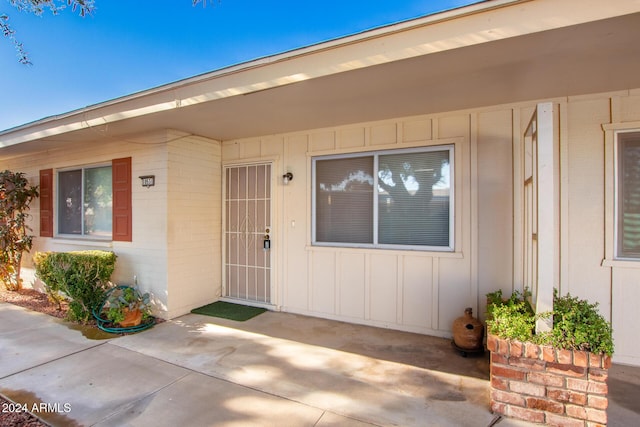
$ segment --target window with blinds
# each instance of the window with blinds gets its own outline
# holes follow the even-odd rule
[[[618,133],[617,180],[617,222],[616,226],[617,252],[617,258],[640,259],[640,131]]]
[[[112,238],[112,165],[107,166],[95,167],[61,171],[58,172],[58,187],[57,191],[58,197],[58,234],[63,235],[72,235],[91,236],[97,238]]]
[[[314,245],[367,247],[432,250],[453,250],[453,146],[438,146],[419,149],[395,150],[343,155],[317,157],[313,159],[313,241]]]

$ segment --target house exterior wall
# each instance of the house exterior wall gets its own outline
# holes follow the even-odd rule
[[[296,178],[286,187],[278,180],[274,217],[279,219],[274,226],[275,237],[272,243],[276,273],[275,303],[286,311],[445,336],[452,322],[469,305],[476,306],[477,288],[472,286],[471,243],[471,183],[470,114],[455,114],[441,117],[422,117],[363,124],[292,134],[223,142],[223,163],[251,162],[260,157],[276,159],[274,166],[277,176],[289,171]],[[311,158],[317,155],[446,144],[455,144],[456,178],[455,253],[318,247],[311,245]],[[452,307],[444,311],[440,307]]]
[[[184,136],[167,143],[168,168],[167,195],[167,227],[166,231],[167,249],[167,288],[169,304],[168,317],[172,318],[218,299],[221,294],[221,264],[222,260],[221,243],[222,188],[221,155],[220,144],[207,139],[193,136]]]
[[[486,293],[499,289],[509,292],[523,287],[523,262],[521,155],[522,138],[537,102],[553,102],[556,131],[558,230],[557,243],[559,255],[556,288],[599,304],[603,316],[612,320],[617,349],[614,361],[638,364],[635,330],[629,319],[640,294],[640,262],[607,262],[606,249],[613,237],[612,227],[604,224],[612,221],[613,163],[611,154],[607,154],[604,124],[640,122],[640,90],[625,91],[496,106],[475,110],[405,118],[296,133],[223,142],[222,162],[236,163],[268,157],[277,159],[274,168],[276,177],[289,170],[296,177],[287,187],[279,183],[275,190],[279,201],[274,208],[279,242],[274,241],[276,286],[274,303],[285,311],[442,336],[450,336],[451,324],[470,305],[478,317],[484,318]],[[455,249],[454,253],[325,247],[311,246],[311,158],[319,155],[444,144],[455,144],[456,167],[455,206]]]
[[[132,187],[133,235],[133,242],[105,242],[73,239],[47,238],[39,237],[39,198],[32,203],[31,208],[33,234],[37,236],[34,240],[32,254],[38,251],[71,251],[96,249],[114,251],[118,257],[112,278],[115,282],[133,284],[135,274],[141,288],[152,292],[158,297],[162,307],[166,306],[166,298],[162,297],[166,280],[166,239],[162,238],[166,224],[166,198],[157,196],[166,181],[166,150],[156,141],[163,136],[151,136],[132,142],[106,140],[96,144],[82,144],[69,147],[64,144],[50,144],[45,150],[26,156],[9,159],[0,166],[11,170],[25,172],[34,185],[39,184],[39,169],[53,168],[55,181],[55,170],[68,167],[83,166],[109,161],[114,158],[132,156],[132,176],[135,180]],[[30,256],[26,256],[23,261],[24,279],[26,284],[39,289],[43,285],[34,278],[34,267]],[[156,174],[156,186],[148,190],[139,185],[138,175]]]
[[[602,125],[611,121],[610,97],[595,98],[587,97],[572,100],[568,105],[566,124],[568,134],[565,142],[567,159],[566,163],[564,196],[567,220],[564,237],[568,240],[565,251],[567,257],[566,274],[561,283],[563,293],[578,294],[587,300],[600,302],[603,313],[611,313],[610,286],[594,285],[610,283],[611,272],[601,266],[603,256],[605,235],[602,231],[594,232],[594,226],[604,224],[604,137]]]
[[[45,149],[0,161],[0,168],[24,172],[34,186],[39,184],[39,170],[49,168],[57,169],[108,162],[115,158],[132,157],[132,207],[133,235],[132,242],[104,241],[39,237],[39,199],[31,204],[31,225],[35,238],[32,254],[38,251],[71,251],[95,249],[112,251],[118,256],[112,280],[117,283],[134,284],[134,275],[141,290],[151,292],[158,306],[157,314],[164,318],[174,317],[215,299],[220,287],[219,210],[215,203],[220,203],[219,143],[211,140],[189,136],[175,131],[160,131],[144,136],[121,140],[108,138],[92,143],[70,145],[63,143],[49,143]],[[41,288],[42,284],[36,278],[31,256],[27,255],[23,261],[23,277],[26,286]],[[140,175],[155,175],[155,186],[149,188],[141,187]],[[210,213],[203,224],[201,212],[207,209]]]
[[[618,363],[624,363],[640,366],[640,343],[637,338],[636,320],[638,316],[637,302],[640,297],[640,262],[616,260],[614,256],[614,237],[615,204],[614,193],[615,189],[614,180],[615,173],[614,166],[614,144],[613,131],[618,130],[640,130],[640,90],[636,89],[628,92],[614,93],[610,98],[610,105],[611,117],[609,124],[603,125],[605,136],[603,151],[605,184],[604,235],[604,244],[602,268],[610,274],[611,288],[611,317],[614,334],[615,353],[613,360]]]
[[[522,191],[522,137],[537,102],[553,102],[557,133],[556,149],[558,177],[558,267],[556,288],[599,304],[601,313],[612,321],[616,346],[614,362],[640,365],[640,348],[634,323],[640,291],[640,262],[616,260],[614,256],[615,190],[614,131],[621,129],[640,129],[640,89],[494,106],[479,109],[393,119],[221,142],[172,131],[160,131],[143,137],[71,146],[61,142],[1,161],[0,168],[25,172],[32,182],[38,185],[38,170],[106,162],[119,157],[132,157],[133,241],[101,243],[36,237],[33,251],[97,249],[113,250],[119,256],[114,281],[131,284],[135,275],[141,288],[153,292],[161,306],[163,317],[173,318],[222,295],[222,165],[261,161],[274,162],[272,243],[274,305],[283,311],[448,337],[453,320],[461,315],[466,307],[472,307],[476,316],[484,318],[485,294],[498,289],[522,289],[523,272]],[[311,245],[311,168],[313,156],[449,144],[455,146],[455,251],[445,252],[322,247]],[[24,280],[37,287],[30,257],[25,257]],[[143,188],[137,176],[155,174],[156,186]],[[34,234],[38,235],[38,200],[32,206]],[[291,171],[295,178],[289,185],[283,185],[280,176]]]

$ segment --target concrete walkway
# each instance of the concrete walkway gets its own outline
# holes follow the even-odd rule
[[[161,324],[141,333],[120,337],[96,336],[95,329],[83,329],[51,317],[0,302],[0,394],[27,407],[45,422],[55,426],[356,426],[488,426],[497,419],[489,411],[488,356],[463,358],[452,349],[448,340],[283,313],[267,312],[246,322],[238,322],[192,314]],[[499,427],[531,425],[502,418]],[[617,409],[630,411],[622,421],[639,414],[623,404]],[[625,380],[639,371],[624,372]]]

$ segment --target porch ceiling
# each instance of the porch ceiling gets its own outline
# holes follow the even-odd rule
[[[79,130],[58,133],[49,137],[44,131],[39,140],[5,147],[0,150],[0,160],[51,142],[96,141],[170,128],[223,141],[247,137],[282,133],[397,117],[434,113],[514,102],[609,91],[640,87],[640,12],[613,18],[432,53],[309,79],[233,96],[228,96],[178,108],[166,109]]]

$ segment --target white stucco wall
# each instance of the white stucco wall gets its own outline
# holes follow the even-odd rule
[[[221,176],[221,153],[220,144],[208,139],[191,136],[171,138],[167,145],[168,160],[167,215],[166,240],[167,244],[167,287],[169,303],[168,317],[174,317],[188,312],[192,309],[217,300],[221,294],[221,217],[222,213]]]
[[[93,143],[77,144],[51,143],[28,156],[20,155],[0,162],[0,168],[25,172],[32,184],[39,185],[39,170],[50,168],[56,169],[108,162],[115,158],[132,157],[132,242],[104,242],[78,239],[48,238],[39,237],[39,199],[33,202],[31,208],[31,225],[35,238],[32,254],[38,251],[70,251],[95,249],[112,251],[118,256],[112,282],[133,284],[135,275],[140,290],[152,292],[157,304],[157,315],[167,318],[182,314],[199,305],[213,301],[220,292],[219,235],[219,210],[214,207],[220,201],[219,192],[220,184],[219,143],[208,139],[191,137],[175,131],[159,131],[145,136],[120,139],[105,138]],[[31,256],[26,254],[23,264],[23,276],[26,286],[41,288],[41,283],[35,278]],[[155,175],[155,186],[149,188],[141,187],[140,175]],[[198,221],[204,209],[213,212],[204,223]],[[197,247],[195,241],[207,242]]]

